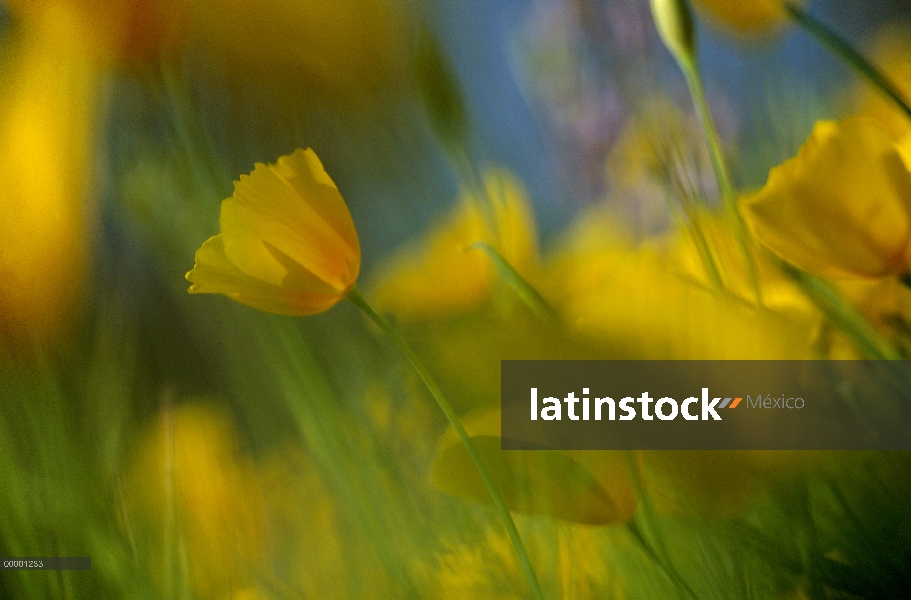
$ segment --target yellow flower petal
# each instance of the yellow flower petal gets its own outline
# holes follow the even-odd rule
[[[190,293],[219,293],[257,309],[280,314],[299,315],[314,314],[328,309],[346,295],[356,282],[360,266],[360,248],[355,228],[343,199],[312,150],[298,150],[272,165],[257,164],[252,174],[242,177],[236,182],[234,195],[223,202],[220,221],[222,233],[208,240],[197,253],[195,267],[186,277],[193,283]]]
[[[906,271],[911,259],[911,178],[890,136],[873,121],[866,119],[853,119],[841,123],[827,122],[819,123],[797,156],[771,171],[766,185],[761,191],[743,202],[744,217],[758,239],[786,260],[811,273],[830,278],[880,278]]]
[[[807,324],[793,323],[779,315],[755,308],[726,294],[720,294],[675,272],[667,257],[646,248],[630,248],[612,221],[594,213],[585,215],[567,237],[567,241],[551,258],[537,287],[579,339],[609,347],[614,357],[643,360],[728,360],[809,359]]]
[[[187,274],[187,279],[194,284],[189,288],[190,293],[212,293],[223,294],[236,301],[262,311],[280,314],[296,315],[321,312],[330,308],[339,300],[338,295],[333,293],[303,292],[264,282],[248,275],[241,271],[228,260],[225,254],[222,235],[208,239],[197,252],[195,269]]]
[[[707,13],[716,20],[727,26],[731,27],[740,33],[751,34],[782,23],[787,17],[784,7],[786,0],[693,0],[695,5]],[[803,4],[799,0],[796,4]]]

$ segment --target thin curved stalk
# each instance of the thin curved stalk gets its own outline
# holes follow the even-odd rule
[[[502,495],[497,488],[492,476],[476,447],[462,425],[458,417],[434,379],[409,345],[388,322],[369,305],[356,286],[349,292],[347,299],[361,310],[382,330],[391,338],[420,377],[460,438],[487,488],[514,547],[534,600],[544,600],[544,595],[523,542],[514,521]]]
[[[712,166],[722,199],[727,209],[733,227],[734,233],[745,259],[756,301],[759,305],[763,304],[762,295],[757,270],[752,252],[749,245],[746,229],[738,209],[735,192],[713,117],[709,108],[699,71],[695,64],[687,64],[681,63],[680,66],[684,74],[710,154]]]
[[[551,322],[557,318],[557,314],[554,309],[543,297],[499,252],[486,242],[477,242],[468,247],[468,251],[476,249],[485,252],[496,268],[501,278],[517,295],[522,302],[531,309],[540,320],[546,323]]]
[[[911,119],[911,106],[885,74],[871,63],[845,40],[826,25],[795,4],[786,1],[785,9],[797,25],[816,39],[827,49],[854,69],[859,74],[890,98],[903,113]]]

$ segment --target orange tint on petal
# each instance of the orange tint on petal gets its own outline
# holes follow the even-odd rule
[[[311,291],[342,292],[349,289],[359,274],[360,252],[355,230],[344,201],[311,150],[298,150],[292,155],[281,159],[278,165],[257,164],[250,176],[243,175],[235,185],[234,195],[222,203],[221,225],[226,255],[236,267],[247,274],[273,284]],[[292,273],[272,249],[278,250],[301,267]]]
[[[190,293],[219,293],[259,310],[287,315],[306,315],[325,311],[347,295],[356,282],[360,267],[360,248],[353,222],[342,197],[313,151],[297,149],[293,154],[280,158],[276,164],[257,164],[251,175],[242,175],[235,185],[234,195],[221,203],[221,233],[205,242],[196,255],[196,264],[186,278],[192,282]]]

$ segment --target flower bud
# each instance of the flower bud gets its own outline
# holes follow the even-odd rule
[[[691,11],[686,0],[651,0],[651,7],[653,18],[662,41],[678,62],[683,66],[691,68],[695,67],[696,44],[695,37],[695,29]]]

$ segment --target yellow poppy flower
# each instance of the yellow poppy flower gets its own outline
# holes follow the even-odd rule
[[[811,273],[834,279],[861,278],[880,278],[905,272],[911,260],[911,177],[892,139],[879,125],[868,119],[853,119],[843,122],[820,122],[796,157],[773,169],[765,186],[761,191],[743,201],[743,216],[757,238],[782,258]]]
[[[693,0],[695,6],[705,12],[713,19],[743,34],[755,33],[782,23],[787,17],[785,10],[785,0]],[[793,2],[800,5],[802,1]]]
[[[296,445],[285,443],[279,445],[258,463],[259,482],[262,488],[269,514],[270,541],[274,558],[281,556],[289,558],[275,561],[270,572],[260,578],[266,590],[279,579],[301,597],[322,598],[345,598],[351,596],[349,579],[345,575],[351,557],[346,554],[347,549],[343,543],[342,524],[335,500],[320,475],[317,466],[309,455]],[[381,575],[373,560],[359,555],[358,567],[375,578],[378,588],[383,588]],[[317,545],[320,551],[313,551]]]
[[[276,164],[257,164],[253,172],[236,182],[233,196],[222,202],[220,223],[221,233],[207,240],[197,252],[195,267],[186,276],[192,283],[189,293],[218,293],[259,310],[286,315],[308,315],[328,310],[353,288],[359,273],[361,257],[357,233],[344,200],[313,151],[299,149],[290,155],[281,157]]]

